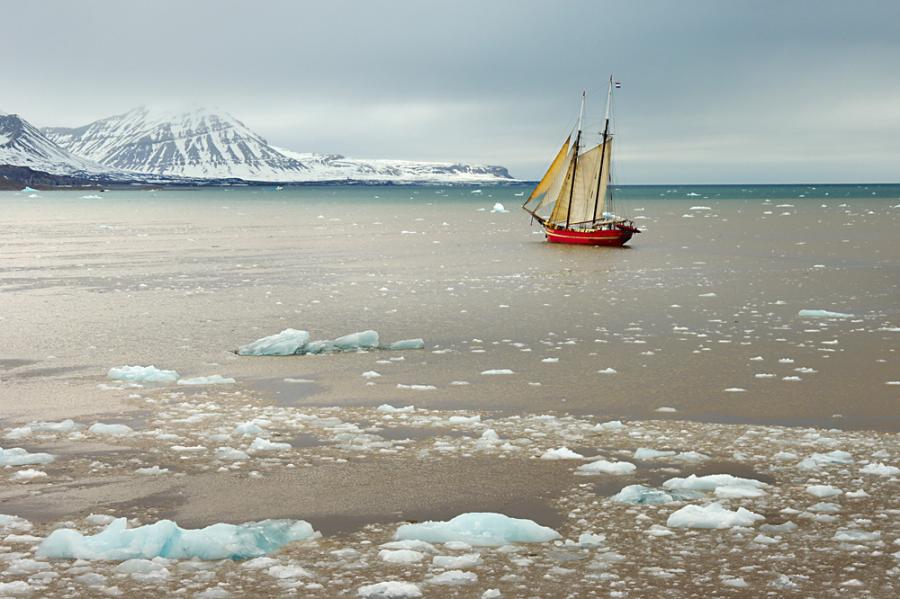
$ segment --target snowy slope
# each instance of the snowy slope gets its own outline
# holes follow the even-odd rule
[[[73,154],[50,140],[39,130],[17,115],[0,113],[0,165],[23,167],[56,175],[80,175],[93,176],[110,174],[111,169]]]
[[[110,167],[140,173],[213,179],[234,178],[257,181],[284,181],[299,179],[306,170],[304,165],[275,151],[268,143],[230,115],[199,109],[183,112],[153,110],[142,107],[123,114],[99,120],[79,128],[45,128],[44,132],[52,139],[75,154],[84,156]]]
[[[504,167],[388,160],[368,160],[348,159],[341,156],[293,152],[274,147],[229,114],[201,109],[174,112],[155,110],[142,107],[77,128],[44,128],[47,136],[70,151],[110,167],[139,173],[209,179],[238,178],[249,181],[292,182],[336,181],[347,180],[374,182],[484,182],[508,180],[510,176]]]
[[[320,181],[333,181],[350,179],[355,181],[378,182],[483,182],[512,180],[506,168],[495,166],[379,159],[355,159],[337,155],[328,155],[308,153],[298,153],[278,147],[280,152],[301,162],[308,167],[307,180]]]

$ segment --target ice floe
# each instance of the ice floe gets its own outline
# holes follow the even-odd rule
[[[826,318],[840,319],[851,318],[855,315],[847,313],[835,312],[817,309],[806,309],[798,311],[798,316],[802,318]]]
[[[170,520],[162,520],[152,524],[128,529],[126,518],[117,518],[98,534],[86,536],[74,529],[59,529],[52,532],[38,547],[36,555],[45,558],[119,561],[137,559],[149,560],[158,557],[174,559],[197,558],[205,560],[240,559],[264,555],[292,542],[310,539],[318,536],[309,523],[301,520],[268,520],[238,525],[219,523],[200,529],[183,529]]]
[[[512,543],[539,543],[551,541],[560,538],[560,534],[550,528],[542,526],[531,520],[512,518],[503,514],[486,512],[472,512],[462,514],[446,522],[434,521],[402,525],[396,530],[395,538],[399,540],[418,540],[433,543],[446,543],[452,541],[460,541],[473,546],[500,546]]]
[[[613,462],[602,459],[578,466],[574,474],[583,475],[596,475],[600,474],[623,475],[631,474],[636,470],[636,466],[632,463],[623,461]]]
[[[224,376],[216,374],[214,375],[179,379],[177,382],[178,385],[205,385],[228,384],[235,384],[235,378],[222,377]]]
[[[357,595],[366,599],[413,599],[422,597],[422,592],[419,586],[411,582],[399,581],[383,581],[376,583],[362,586],[357,589]]]
[[[130,427],[123,424],[111,424],[101,423],[97,422],[89,427],[88,432],[96,435],[117,436],[126,436],[131,434],[135,431]]]
[[[368,330],[342,336],[332,340],[319,340],[311,341],[309,331],[288,328],[279,333],[262,338],[238,348],[236,354],[244,356],[280,356],[314,354],[361,351],[374,349],[405,350],[423,349],[425,345],[424,340],[418,338],[396,341],[385,346],[379,345],[379,334],[373,330]]]
[[[734,511],[725,508],[719,503],[715,502],[705,506],[687,505],[669,515],[666,525],[671,528],[722,529],[726,528],[751,526],[765,517],[741,507]]]
[[[0,447],[0,467],[9,466],[16,466],[46,464],[53,462],[55,458],[52,454],[39,452],[32,453],[23,448],[18,447],[6,449]]]
[[[152,365],[148,366],[132,366],[127,365],[123,366],[110,368],[107,374],[108,378],[116,380],[139,383],[166,383],[176,381],[179,377],[177,371],[160,369]]]

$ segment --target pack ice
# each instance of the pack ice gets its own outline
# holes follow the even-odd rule
[[[117,518],[98,534],[85,536],[73,529],[57,529],[38,546],[37,555],[44,558],[107,560],[151,559],[157,557],[177,559],[182,558],[197,558],[206,560],[239,559],[261,556],[294,541],[301,541],[319,536],[308,522],[300,520],[267,520],[238,525],[219,523],[200,529],[183,529],[170,520],[162,520],[152,524],[129,529],[126,518]]]
[[[536,543],[552,541],[560,538],[559,534],[551,528],[542,526],[531,520],[514,518],[498,513],[486,513],[472,512],[462,514],[448,521],[431,521],[415,524],[407,524],[399,526],[394,536],[398,540],[417,540],[432,543],[444,543],[457,541],[476,546],[500,546],[513,543]]]
[[[285,329],[279,333],[259,339],[249,344],[239,347],[237,351],[238,355],[247,356],[279,356],[332,353],[376,349],[403,350],[424,348],[424,341],[420,339],[410,339],[397,341],[385,346],[380,346],[378,333],[372,330],[368,330],[347,335],[331,340],[320,340],[310,341],[309,331],[293,329]]]
[[[671,528],[686,528],[717,529],[752,526],[756,522],[765,518],[760,515],[741,507],[734,512],[715,502],[705,506],[688,505],[674,512],[669,516],[666,525]]]

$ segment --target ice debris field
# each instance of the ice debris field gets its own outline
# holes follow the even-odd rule
[[[401,486],[404,469],[435,469],[448,460],[475,464],[484,459],[498,460],[525,476],[540,463],[568,481],[560,492],[547,498],[552,522],[539,510],[525,518],[492,511],[471,511],[422,522],[376,519],[351,529],[320,533],[315,517],[303,518],[304,505],[291,506],[300,518],[186,527],[154,510],[137,513],[111,498],[85,507],[81,516],[59,521],[0,515],[0,596],[140,596],[183,589],[192,597],[270,596],[447,597],[557,596],[563,586],[571,596],[724,596],[741,591],[770,596],[845,596],[848,592],[893,597],[900,581],[900,473],[897,434],[653,420],[634,422],[555,414],[505,414],[468,410],[428,410],[409,402],[352,408],[307,408],[266,404],[234,385],[158,385],[180,380],[152,367],[111,369],[121,386],[108,392],[125,393],[137,407],[154,410],[146,421],[129,425],[78,421],[32,422],[2,430],[3,439],[24,445],[4,447],[0,458],[15,492],[4,492],[5,505],[22,505],[23,497],[40,489],[52,503],[56,494],[84,479],[136,477],[173,490],[193,477],[226,474],[257,480],[297,476],[316,465],[389,464]],[[55,456],[49,449],[61,444],[106,443],[124,452]],[[410,436],[391,432],[419,430],[428,434]],[[315,442],[294,443],[300,434]]]

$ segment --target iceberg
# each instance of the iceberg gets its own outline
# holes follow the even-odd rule
[[[238,355],[247,356],[280,356],[297,354],[311,339],[308,331],[288,328],[276,334],[261,338],[251,343],[240,347],[237,351]]]
[[[854,316],[853,314],[835,312],[824,310],[810,309],[799,310],[798,316],[802,318],[833,318],[837,319],[850,318]]]
[[[379,345],[379,336],[376,331],[368,330],[350,334],[331,340],[317,340],[311,341],[309,332],[304,330],[286,329],[277,334],[259,339],[249,344],[239,347],[236,353],[243,356],[277,356],[319,354],[356,351],[375,349],[402,350],[423,349],[425,345],[422,339],[409,339],[397,341],[386,346]]]
[[[740,508],[736,511],[729,510],[718,503],[712,503],[706,506],[688,505],[669,515],[666,525],[671,528],[685,528],[718,529],[730,528],[740,526],[751,526],[756,522],[765,518],[744,508]]]
[[[0,446],[0,467],[45,464],[52,462],[55,458],[52,454],[46,453],[31,453],[23,448],[13,448],[5,449]]]
[[[130,366],[126,365],[124,366],[111,368],[108,372],[107,376],[111,379],[130,382],[147,383],[163,383],[176,381],[179,377],[178,373],[173,370],[161,370],[152,365],[148,366]]]
[[[539,458],[543,460],[554,460],[577,459],[583,459],[584,456],[564,446],[559,448],[551,449],[546,450]]]
[[[445,543],[453,541],[460,541],[473,546],[499,546],[515,543],[540,543],[559,539],[560,535],[553,529],[542,526],[531,520],[512,518],[503,514],[471,512],[462,514],[446,522],[436,521],[401,525],[395,533],[394,538],[398,540],[418,540],[433,543]]]
[[[85,536],[73,529],[59,529],[52,532],[38,547],[36,555],[43,558],[121,561],[136,559],[148,560],[158,557],[173,559],[196,558],[204,560],[230,559],[235,560],[261,556],[276,550],[289,543],[320,537],[308,522],[300,520],[267,520],[238,525],[219,523],[200,529],[183,529],[170,520],[162,520],[152,524],[129,529],[126,518],[117,518],[98,534]]]
[[[491,210],[491,213],[507,213],[510,211],[506,209],[502,203],[496,202],[498,203],[495,203]]]

